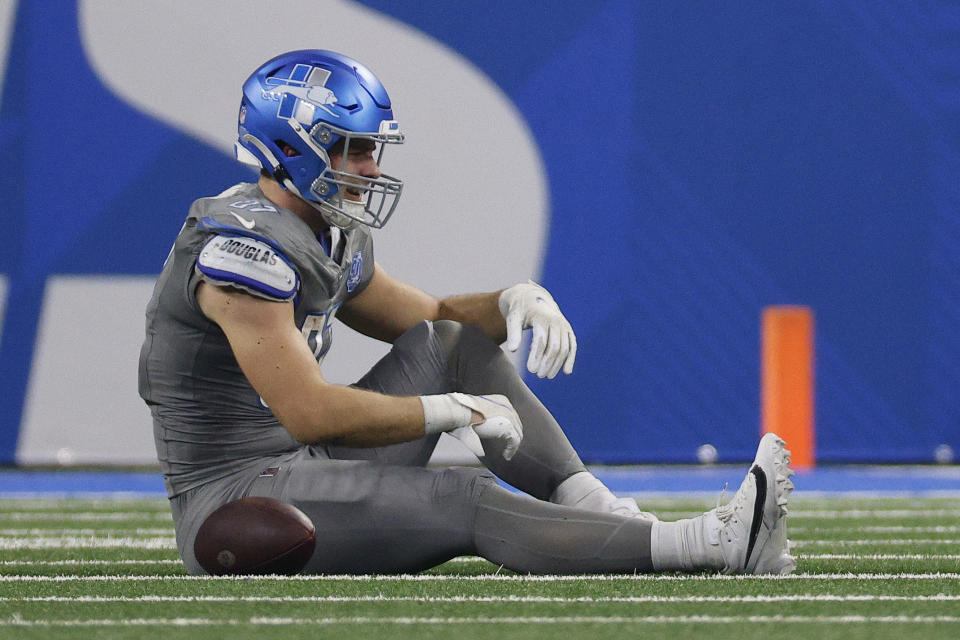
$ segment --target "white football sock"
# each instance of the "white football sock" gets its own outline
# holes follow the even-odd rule
[[[671,522],[653,522],[651,533],[651,559],[655,571],[698,571],[708,569],[724,569],[725,563],[721,552],[719,535],[723,524],[712,510],[698,517]]]
[[[589,472],[585,471],[574,474],[559,485],[551,496],[550,501],[554,503],[583,509],[595,512],[611,513],[628,517],[639,517],[653,521],[656,517],[640,510],[635,501],[630,498],[619,498],[610,491],[603,483]]]

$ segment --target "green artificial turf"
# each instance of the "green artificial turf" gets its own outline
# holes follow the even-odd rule
[[[792,498],[789,531],[799,563],[797,574],[785,578],[671,574],[660,576],[531,577],[515,575],[478,558],[461,558],[417,576],[253,578],[196,578],[187,576],[176,558],[171,517],[164,500],[0,500],[0,638],[221,638],[335,637],[339,638],[564,638],[698,637],[720,640],[731,638],[955,638],[960,637],[960,501],[952,498],[840,499],[806,498],[799,492]],[[642,504],[668,520],[697,514],[713,505],[700,500],[656,499]]]

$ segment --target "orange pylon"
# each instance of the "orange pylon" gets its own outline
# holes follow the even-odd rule
[[[762,315],[761,345],[762,357],[761,386],[761,415],[762,433],[774,432],[784,439],[792,453],[792,465],[798,468],[809,468],[815,465],[814,402],[814,314],[810,308],[802,306],[772,306],[764,309]]]

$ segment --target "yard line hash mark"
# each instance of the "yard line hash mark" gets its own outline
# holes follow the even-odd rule
[[[869,616],[863,615],[817,616],[784,615],[764,616],[717,616],[705,615],[683,616],[565,616],[547,617],[538,616],[466,617],[334,617],[314,618],[254,617],[246,619],[228,618],[222,619],[198,618],[78,619],[69,620],[25,619],[15,615],[7,619],[0,619],[0,626],[23,627],[124,627],[169,626],[183,627],[198,626],[315,626],[383,624],[408,625],[526,624],[680,624],[703,623],[728,624],[755,623],[800,623],[845,624],[881,623],[924,624],[960,623],[960,617],[943,615],[931,616]]]

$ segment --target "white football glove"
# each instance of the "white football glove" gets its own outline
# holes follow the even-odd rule
[[[485,454],[481,441],[491,439],[501,441],[504,448],[502,454],[505,460],[510,460],[519,448],[523,436],[520,418],[508,399],[502,395],[474,396],[461,393],[447,394],[464,406],[484,416],[482,422],[454,429],[448,432],[465,444],[478,458],[482,458]]]
[[[571,326],[548,291],[531,280],[503,290],[499,298],[499,308],[506,322],[507,332],[506,348],[513,352],[520,346],[523,329],[532,328],[533,334],[526,369],[540,377],[554,378],[562,367],[565,374],[572,374],[577,348],[576,338]]]

